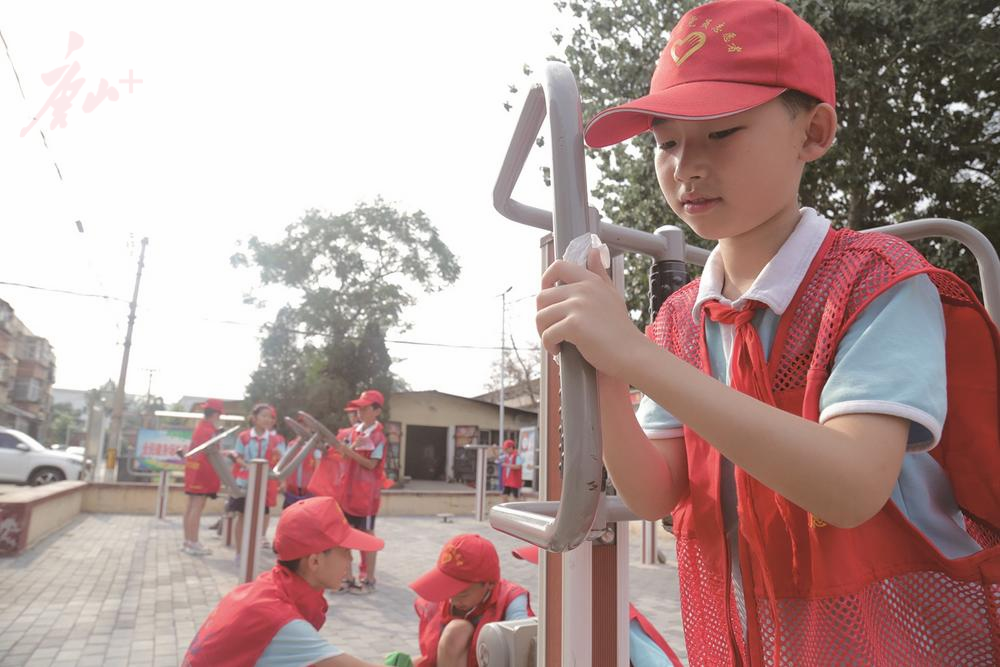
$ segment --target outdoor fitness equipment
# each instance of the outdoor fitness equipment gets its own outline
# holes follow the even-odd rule
[[[185,458],[189,458],[197,454],[204,453],[215,471],[231,496],[236,497],[241,497],[245,496],[245,491],[238,486],[232,474],[231,467],[224,459],[221,452],[221,441],[241,428],[237,425],[213,437],[185,454]]]
[[[547,550],[541,553],[538,633],[532,633],[523,620],[485,625],[476,648],[480,664],[526,667],[534,656],[534,665],[592,665],[628,667],[627,521],[638,519],[608,489],[603,465],[595,371],[571,344],[562,344],[558,368],[549,357],[542,366],[540,424],[540,502],[513,502],[496,506],[489,512],[492,527]],[[545,65],[543,82],[530,88],[494,188],[495,210],[515,222],[553,232],[542,241],[542,269],[564,253],[570,241],[586,233],[596,234],[612,250],[612,277],[622,290],[623,251],[651,255],[650,299],[653,315],[669,294],[687,282],[686,264],[704,265],[708,251],[685,244],[683,229],[664,225],[653,234],[605,223],[595,208],[588,206],[579,93],[572,72],[564,63],[550,62]],[[975,228],[957,221],[935,217],[872,229],[911,241],[933,236],[959,241],[972,252],[978,263],[986,310],[995,322],[1000,304],[1000,258],[986,237]],[[554,206],[552,212],[518,202],[510,197],[547,114],[550,120]],[[535,643],[533,652],[524,643]]]

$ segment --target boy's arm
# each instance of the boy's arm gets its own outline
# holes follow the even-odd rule
[[[760,402],[721,383],[655,345],[634,327],[625,310],[624,302],[601,267],[596,251],[591,252],[589,269],[558,260],[544,273],[536,321],[545,349],[554,355],[563,341],[574,343],[586,359],[602,373],[632,384],[717,448],[724,456],[765,485],[817,517],[839,527],[854,527],[874,516],[886,503],[901,469],[910,424],[904,418],[873,414],[850,414],[833,418],[821,425]],[[611,424],[602,427],[606,435],[605,459],[622,449],[616,464],[620,472],[625,467],[643,468],[656,462],[640,439],[618,439]],[[614,478],[624,497],[658,493],[649,483],[662,484],[664,479],[674,479],[660,467],[657,475],[635,472],[636,479]],[[610,414],[619,416],[618,429],[627,427],[620,408]],[[645,511],[630,505],[638,514]]]
[[[670,513],[688,489],[687,462],[683,437],[664,439],[649,439],[639,425],[630,401],[628,384],[598,372],[598,385],[605,464],[617,491],[629,508],[643,519],[656,520]]]
[[[378,464],[380,460],[367,457],[355,451],[348,446],[342,444],[338,451],[345,457],[355,461],[360,465],[367,470],[373,470]]]

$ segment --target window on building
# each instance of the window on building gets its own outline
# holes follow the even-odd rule
[[[40,400],[41,396],[41,384],[39,380],[35,378],[18,378],[15,383],[14,392],[14,401],[36,402]]]

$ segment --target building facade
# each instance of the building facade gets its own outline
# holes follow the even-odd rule
[[[0,298],[0,425],[20,430],[39,440],[45,440],[45,428],[52,405],[51,389],[55,379],[55,357],[52,347],[46,339],[33,334],[29,328],[17,318],[11,305]]]
[[[390,411],[389,420],[400,424],[400,462],[401,474],[414,479],[448,481],[467,478],[469,465],[474,465],[474,451],[464,449],[465,444],[498,444],[507,438],[517,440],[520,429],[537,426],[537,416],[534,412],[505,405],[504,424],[504,438],[499,433],[499,406],[492,402],[434,391],[393,392],[389,401]]]

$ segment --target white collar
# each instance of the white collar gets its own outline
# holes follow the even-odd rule
[[[749,300],[762,302],[779,317],[785,312],[827,235],[831,223],[809,207],[800,209],[801,218],[792,232],[778,251],[765,266],[747,291],[732,303],[721,294],[724,283],[724,266],[722,256],[717,245],[711,252],[706,262],[700,281],[698,295],[692,310],[692,317],[695,322],[700,322],[702,304],[708,301],[717,300],[738,310]]]

